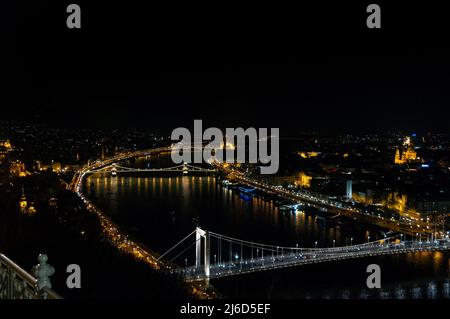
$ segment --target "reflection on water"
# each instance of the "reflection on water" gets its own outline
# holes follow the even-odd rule
[[[156,251],[164,252],[194,229],[193,219],[198,217],[202,228],[229,236],[251,241],[284,246],[314,247],[317,240],[317,247],[331,247],[334,240],[336,246],[363,243],[369,236],[373,239],[382,238],[378,229],[347,222],[335,223],[320,222],[315,218],[316,212],[306,206],[296,213],[282,213],[273,202],[257,197],[243,197],[237,191],[224,188],[217,184],[213,176],[196,177],[192,176],[166,177],[105,177],[93,175],[86,180],[86,193],[120,225],[133,235]],[[305,266],[295,268],[221,279],[212,283],[225,295],[240,297],[307,298],[449,298],[449,282],[448,278],[449,260],[446,253],[419,253],[399,256],[386,256],[369,259]],[[382,289],[367,289],[365,284],[367,276],[366,268],[369,263],[378,263],[382,270]]]

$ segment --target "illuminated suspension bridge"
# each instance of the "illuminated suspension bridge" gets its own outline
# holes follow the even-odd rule
[[[70,189],[76,192],[80,195],[82,182],[86,175],[96,173],[108,173],[112,175],[118,173],[117,166],[121,167],[121,172],[133,172],[134,169],[137,172],[162,172],[170,170],[175,172],[180,171],[184,174],[194,171],[198,171],[208,173],[208,169],[203,169],[203,168],[190,165],[184,163],[180,165],[163,169],[152,168],[152,169],[139,169],[124,167],[117,164],[120,162],[134,158],[154,156],[160,154],[167,153],[172,151],[172,146],[168,146],[166,147],[161,147],[152,149],[144,150],[123,152],[103,160],[98,160],[92,163],[89,163],[75,174],[69,186]],[[113,173],[114,166],[116,166],[116,173]],[[194,146],[193,149],[197,149]],[[209,170],[210,173],[213,170]]]
[[[165,172],[178,172],[183,174],[187,174],[192,172],[201,173],[214,173],[217,171],[214,169],[200,167],[192,165],[185,163],[175,166],[164,168],[132,168],[123,166],[116,163],[111,163],[113,164],[103,167],[86,171],[85,174],[93,174],[95,173],[116,175],[118,173],[144,173],[148,172],[152,173]]]
[[[428,251],[444,251],[450,249],[450,239],[443,239],[430,241],[412,240],[403,240],[403,234],[362,244],[325,248],[309,248],[277,246],[246,241],[226,236],[198,228],[184,238],[165,253],[160,256],[158,260],[164,259],[170,262],[176,262],[184,259],[184,265],[174,269],[173,273],[180,275],[187,281],[204,280],[255,272],[303,265],[337,261],[374,256],[398,254]],[[188,265],[188,258],[184,258],[191,248],[195,248],[195,265]]]

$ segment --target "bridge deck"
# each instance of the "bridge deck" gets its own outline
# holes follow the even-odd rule
[[[397,244],[381,245],[378,247],[369,247],[366,249],[356,249],[352,247],[335,252],[325,251],[309,252],[305,254],[294,253],[276,257],[271,256],[265,256],[262,258],[217,264],[210,265],[210,279],[256,272],[312,264],[345,260],[375,256],[421,252],[446,251],[450,250],[450,242],[445,241],[444,243],[409,242],[405,244]],[[202,267],[197,268],[193,266],[185,268],[179,268],[173,272],[180,274],[188,281],[205,280],[206,278]]]

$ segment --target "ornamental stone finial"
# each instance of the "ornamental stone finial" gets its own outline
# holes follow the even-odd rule
[[[54,267],[48,264],[47,265],[48,256],[45,254],[39,254],[38,258],[39,264],[33,267],[32,269],[32,273],[37,279],[37,286],[38,290],[42,290],[44,288],[52,288],[49,276],[53,275],[55,271]]]

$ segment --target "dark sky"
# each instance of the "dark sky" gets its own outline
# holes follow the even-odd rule
[[[444,12],[439,7],[415,8],[399,3],[397,7],[379,2],[382,8],[382,30],[368,30],[365,25],[367,3],[353,4],[333,4],[321,3],[314,7],[282,5],[255,5],[244,7],[238,3],[212,3],[151,5],[106,2],[78,1],[82,9],[82,30],[68,30],[65,25],[67,1],[41,1],[17,6],[6,22],[7,40],[11,41],[6,68],[7,80],[0,102],[6,107],[5,118],[21,118],[45,121],[56,125],[102,127],[157,127],[170,128],[191,123],[194,118],[203,119],[208,126],[258,126],[279,127],[286,130],[368,130],[372,129],[447,130],[450,104],[450,62]]]

